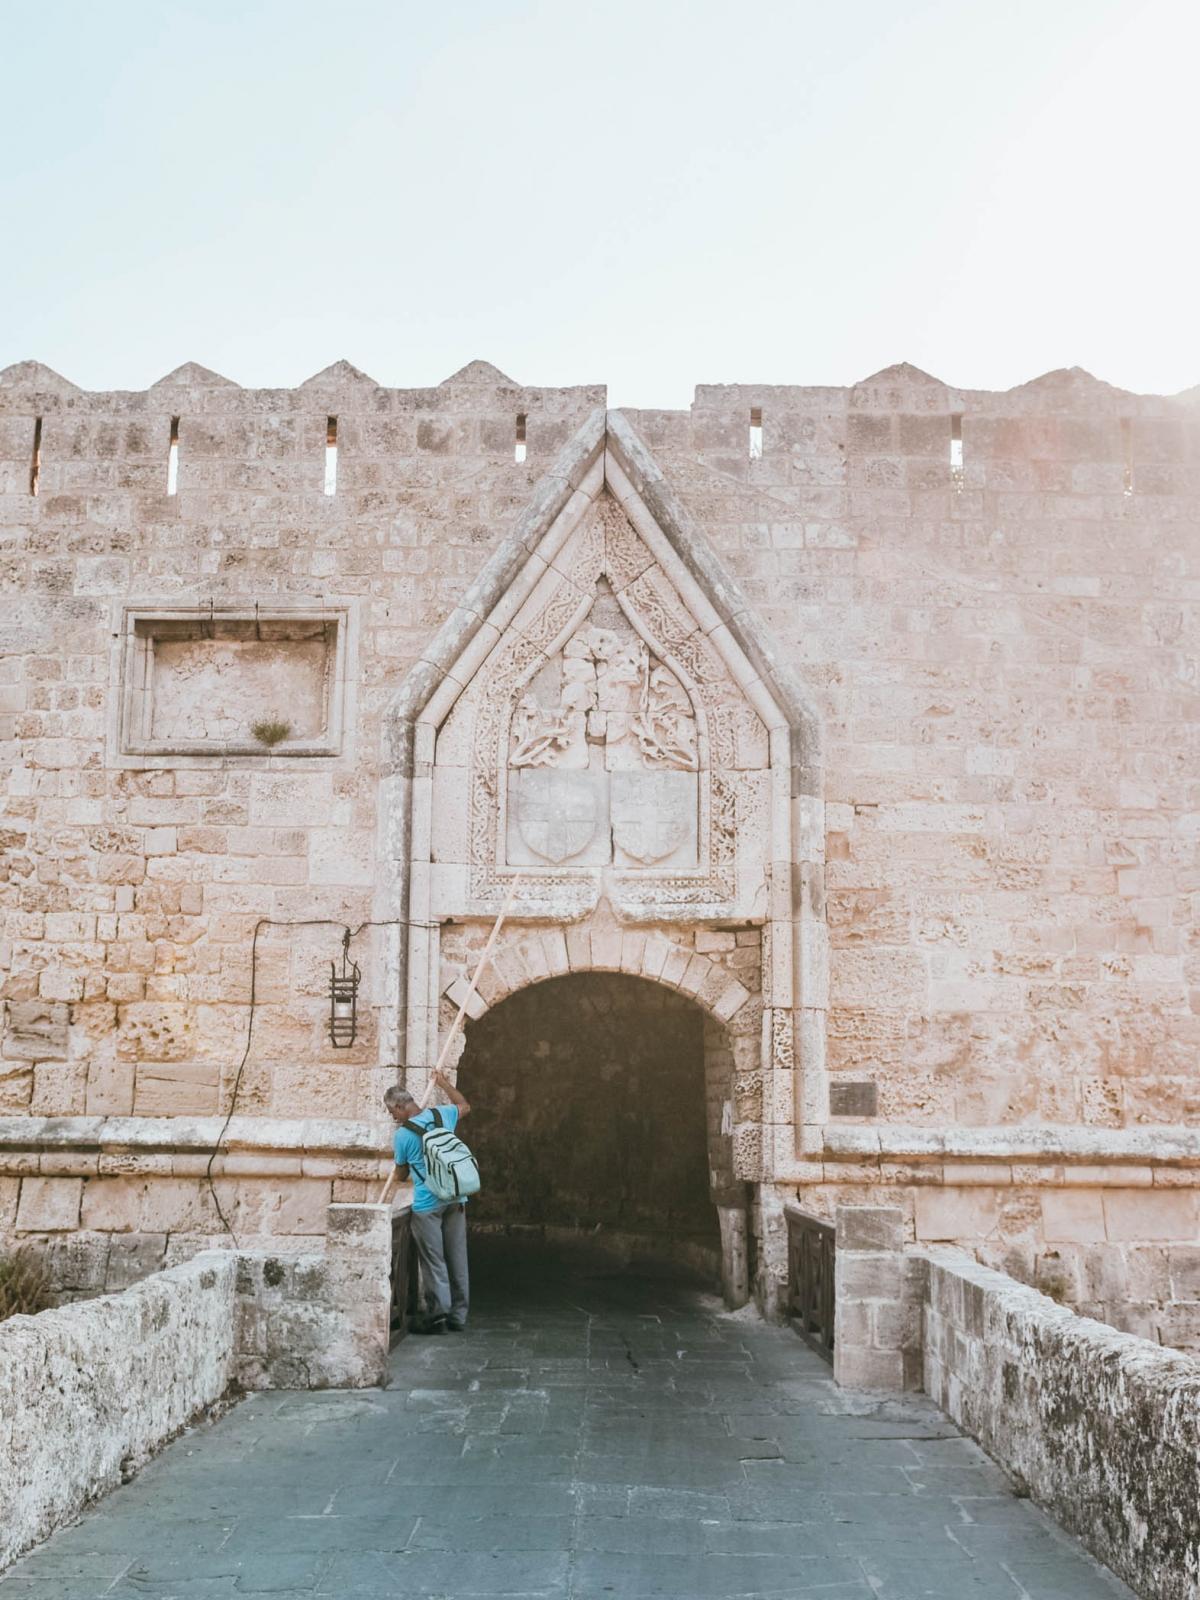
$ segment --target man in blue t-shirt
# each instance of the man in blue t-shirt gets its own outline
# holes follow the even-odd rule
[[[384,1093],[384,1103],[397,1125],[393,1146],[400,1181],[413,1174],[412,1234],[419,1254],[428,1305],[428,1318],[414,1326],[413,1332],[435,1334],[463,1331],[468,1315],[469,1291],[465,1214],[466,1200],[441,1201],[425,1184],[421,1137],[404,1124],[410,1122],[423,1129],[435,1125],[433,1110],[419,1110],[417,1101],[406,1090],[394,1085]],[[434,1074],[434,1083],[450,1103],[437,1108],[443,1126],[453,1131],[471,1107],[440,1070]]]

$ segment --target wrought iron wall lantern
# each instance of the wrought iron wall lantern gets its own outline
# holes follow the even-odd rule
[[[331,962],[329,1032],[332,1045],[336,1048],[348,1048],[355,1043],[357,1028],[357,997],[360,980],[359,964],[349,961],[350,934],[348,929],[343,938],[343,948],[340,972],[336,962]]]

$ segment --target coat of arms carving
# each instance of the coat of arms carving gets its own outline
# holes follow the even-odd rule
[[[510,790],[510,804],[514,811],[516,828],[522,841],[535,856],[556,865],[570,861],[584,853],[595,837],[604,807],[603,790],[590,773],[555,769],[526,769],[515,774]]]
[[[612,861],[633,868],[669,864],[684,868],[696,865],[699,755],[695,712],[682,682],[656,656],[628,622],[610,589],[602,583],[589,617],[520,694],[511,716],[507,751],[509,810],[509,861],[594,864]]]
[[[619,862],[629,857],[628,865],[645,866],[659,862],[672,855],[685,843],[694,839],[696,824],[696,781],[687,772],[625,770],[613,773],[611,789],[611,823],[614,848]]]

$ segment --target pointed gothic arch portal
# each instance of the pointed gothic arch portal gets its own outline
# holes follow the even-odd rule
[[[386,874],[379,903],[397,919],[393,1053],[415,1087],[433,1063],[491,919],[510,902],[507,931],[475,1010],[542,978],[604,970],[644,976],[693,998],[719,1023],[735,1022],[726,1117],[731,1183],[755,1197],[748,1211],[722,1210],[723,1277],[730,1296],[745,1273],[747,1218],[754,1226],[760,1304],[773,1310],[785,1272],[780,1221],[783,1197],[806,1172],[806,1152],[820,1148],[826,1114],[820,776],[816,718],[741,593],[674,500],[656,464],[622,415],[597,411],[540,483],[522,522],[497,551],[406,680],[389,717],[390,765],[384,800]]]
[[[458,1082],[474,1106],[469,1136],[485,1177],[483,1193],[472,1204],[473,1226],[550,1244],[579,1240],[625,1260],[683,1266],[715,1286],[722,1278],[718,1204],[732,1199],[718,1175],[729,1168],[728,1108],[732,1061],[725,1032],[692,998],[641,977],[591,971],[549,978],[509,995],[468,1026]],[[745,1283],[730,1294],[745,1300]]]

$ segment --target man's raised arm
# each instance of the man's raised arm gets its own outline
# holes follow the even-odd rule
[[[443,1071],[437,1071],[434,1075],[434,1083],[458,1110],[460,1119],[469,1114],[470,1110],[470,1105],[468,1101],[450,1082]]]

